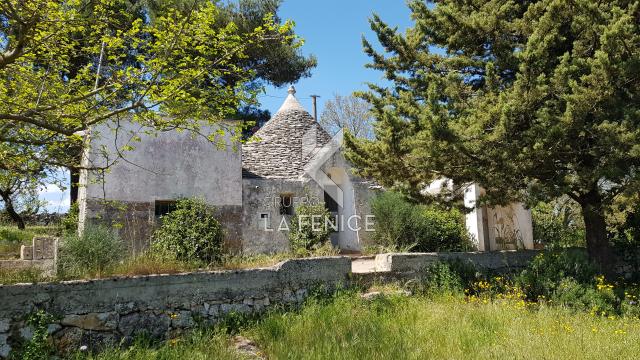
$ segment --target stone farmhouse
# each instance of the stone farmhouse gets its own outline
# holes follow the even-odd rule
[[[223,122],[215,128],[202,129],[204,134],[223,130],[213,144],[211,140],[188,131],[152,133],[142,125],[123,120],[100,126],[92,131],[90,146],[83,159],[86,166],[109,168],[105,171],[84,171],[81,175],[79,191],[80,228],[90,223],[118,224],[120,233],[134,254],[146,250],[152,232],[164,215],[172,210],[177,199],[197,197],[216,207],[219,218],[226,231],[226,244],[229,251],[247,254],[283,252],[288,249],[288,225],[297,205],[304,203],[323,203],[336,218],[337,231],[332,234],[332,243],[345,253],[356,253],[371,241],[373,221],[368,202],[379,189],[375,184],[353,174],[341,151],[340,139],[332,139],[295,98],[295,89],[290,87],[288,96],[278,111],[255,135],[256,140],[240,145],[232,141],[234,122]],[[533,246],[530,212],[518,203],[502,208],[479,208],[468,214],[466,219],[467,227],[477,243],[478,250],[491,250]],[[473,184],[465,190],[465,203],[471,207],[483,190]],[[119,149],[132,144],[134,149],[123,154]],[[139,141],[132,142],[134,135]]]

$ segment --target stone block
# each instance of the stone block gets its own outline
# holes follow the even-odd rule
[[[61,322],[63,326],[72,326],[87,330],[102,331],[116,330],[118,315],[111,311],[110,313],[92,313],[81,315],[66,315]]]
[[[208,315],[212,317],[216,317],[219,315],[220,311],[220,305],[211,305],[208,310],[207,313]]]
[[[171,320],[171,326],[174,328],[189,328],[194,327],[195,323],[191,314],[191,312],[187,311],[180,311],[182,312],[175,313],[170,316]]]
[[[10,323],[9,319],[4,319],[0,320],[0,333],[5,333],[9,331],[10,327]]]
[[[43,259],[54,259],[56,256],[55,252],[57,251],[57,245],[58,239],[52,237],[42,238]]]
[[[126,337],[134,337],[137,335],[145,334],[154,339],[164,339],[168,332],[171,320],[167,314],[156,315],[151,312],[142,312],[138,313],[132,313],[121,318],[117,329]]]
[[[21,260],[33,260],[34,258],[33,247],[31,246],[22,245],[21,248],[20,252],[20,256]]]
[[[0,334],[0,358],[6,358],[8,357],[10,352],[11,352],[11,348],[7,342],[8,338],[8,334]]]

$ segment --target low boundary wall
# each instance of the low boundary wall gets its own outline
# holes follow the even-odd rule
[[[7,357],[12,348],[25,338],[29,338],[33,332],[25,322],[26,317],[37,309],[41,309],[57,318],[49,327],[55,346],[63,352],[76,349],[83,345],[91,348],[131,341],[135,336],[143,333],[154,338],[165,338],[173,336],[200,323],[212,324],[230,312],[245,313],[261,312],[272,306],[300,304],[314,288],[321,285],[328,290],[347,284],[351,270],[351,260],[347,257],[320,258],[288,260],[272,267],[246,270],[206,272],[172,275],[160,275],[42,284],[24,284],[0,286],[0,357]]]
[[[455,260],[467,263],[481,269],[500,272],[519,269],[524,267],[536,256],[543,250],[528,250],[526,251],[505,251],[483,252],[461,252],[439,253],[398,253],[380,254],[375,257],[375,272],[390,272],[398,274],[407,273],[415,273],[432,264],[438,262]]]
[[[105,346],[130,342],[138,335],[145,334],[150,337],[161,339],[173,337],[198,324],[214,324],[231,312],[246,314],[258,313],[277,306],[296,306],[318,287],[329,291],[361,281],[366,274],[352,274],[352,259],[348,257],[323,257],[288,260],[268,268],[190,273],[173,275],[153,275],[55,283],[0,285],[0,358],[7,357],[11,351],[33,335],[33,330],[26,324],[26,318],[37,310],[43,310],[56,318],[47,328],[56,347],[61,353],[76,350],[83,345],[93,349],[99,349]],[[536,255],[539,251],[504,251],[506,252],[466,253],[385,254],[376,256],[374,271],[368,274],[382,279],[407,278],[433,262],[454,259],[470,262],[479,267],[498,271],[510,268],[522,267]]]

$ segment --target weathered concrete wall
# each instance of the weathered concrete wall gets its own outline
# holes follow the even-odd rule
[[[241,239],[242,189],[241,151],[238,145],[232,142],[230,130],[212,142],[197,133],[171,131],[154,134],[146,134],[150,130],[128,121],[121,121],[100,126],[93,130],[90,151],[83,161],[85,166],[98,167],[110,165],[109,170],[105,172],[94,171],[83,174],[79,191],[80,205],[80,227],[90,223],[118,224],[119,232],[134,255],[148,248],[150,236],[158,223],[155,214],[155,202],[185,198],[200,198],[217,207],[219,217],[227,233],[226,241],[231,252],[239,251]],[[219,128],[205,127],[200,132],[206,134],[213,133]],[[129,145],[136,149],[122,152],[118,150]],[[219,126],[228,128],[230,124],[223,123]],[[140,137],[140,141],[133,141],[135,136]]]
[[[246,254],[269,253],[285,252],[289,250],[288,228],[292,217],[288,215],[279,215],[279,195],[288,193],[292,196],[294,212],[297,204],[303,201],[323,201],[323,194],[318,185],[313,182],[290,181],[279,179],[243,179],[243,211],[242,228],[243,242],[242,251]],[[268,218],[267,222],[261,218],[261,214],[266,214]]]
[[[56,265],[58,250],[58,238],[50,237],[43,237],[37,236],[32,239],[32,245],[28,246],[22,245],[20,253],[20,259],[10,260],[0,260],[0,269],[17,270],[22,270],[33,269],[41,271],[46,275],[50,276],[55,274]]]
[[[525,267],[533,258],[541,252],[536,250],[529,250],[525,251],[506,251],[484,252],[462,252],[440,253],[400,253],[380,254],[375,257],[375,272],[382,272],[407,273],[415,273],[420,271],[426,267],[437,262],[446,261],[455,259],[473,265],[478,268],[497,272],[517,269]]]
[[[150,242],[150,238],[156,226],[156,220],[154,214],[154,203],[150,202],[141,202],[107,201],[99,199],[87,199],[84,205],[86,213],[86,217],[84,220],[84,225],[105,225],[117,229],[118,233],[123,240],[130,253],[135,256],[143,252],[149,247]]]
[[[117,124],[109,123],[94,129],[92,133],[91,149],[88,159],[90,165],[97,166],[111,165],[109,171],[103,174],[91,172],[86,185],[86,195],[88,199],[102,199],[131,202],[152,202],[156,200],[171,200],[187,197],[199,197],[214,205],[242,205],[241,162],[241,152],[237,144],[232,143],[231,136],[228,132],[213,143],[200,135],[189,132],[166,131],[151,135],[144,134],[151,130],[126,121],[121,121]],[[203,127],[201,133],[206,134],[215,133],[219,128]],[[118,150],[128,145],[132,146],[136,149],[123,152]],[[140,141],[131,140],[135,136],[140,137]]]
[[[273,267],[247,270],[208,272],[173,275],[159,275],[84,281],[74,281],[55,284],[22,284],[0,287],[0,357],[6,357],[16,344],[32,332],[24,323],[25,316],[40,308],[58,318],[49,327],[56,346],[63,351],[75,349],[82,345],[97,348],[122,341],[129,342],[137,335],[144,334],[161,339],[176,335],[198,323],[212,324],[230,312],[247,313],[260,312],[275,305],[300,304],[315,287],[321,285],[330,290],[348,283],[352,262],[346,257],[329,257],[323,258],[288,260]]]

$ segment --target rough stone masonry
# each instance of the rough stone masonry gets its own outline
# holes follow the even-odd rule
[[[298,305],[316,289],[331,291],[354,282],[364,282],[371,280],[405,278],[417,275],[421,269],[437,261],[456,259],[493,271],[524,267],[538,251],[504,251],[485,253],[460,253],[382,254],[371,260],[374,264],[372,272],[359,275],[352,271],[352,260],[347,257],[326,257],[288,260],[269,268],[191,273],[172,275],[157,275],[37,284],[0,285],[0,358],[8,357],[11,351],[33,335],[33,330],[25,322],[26,318],[38,310],[43,310],[56,318],[47,327],[54,344],[61,353],[77,350],[82,346],[98,350],[106,346],[129,343],[137,336],[142,334],[159,339],[171,338],[199,324],[212,325],[230,313],[258,313],[275,306]]]
[[[346,285],[351,271],[351,260],[346,257],[328,257],[324,258],[288,260],[273,267],[245,270],[204,272],[174,275],[158,275],[83,281],[72,281],[53,284],[20,284],[0,287],[0,358],[6,358],[12,349],[32,336],[33,330],[26,325],[25,320],[29,314],[41,309],[54,316],[57,320],[48,327],[56,347],[63,353],[79,349],[83,345],[89,348],[98,349],[111,345],[130,342],[138,335],[145,334],[158,340],[175,336],[199,323],[213,324],[230,312],[245,313],[261,312],[275,305],[293,305],[301,303],[315,287],[322,286],[328,290],[340,286]]]

